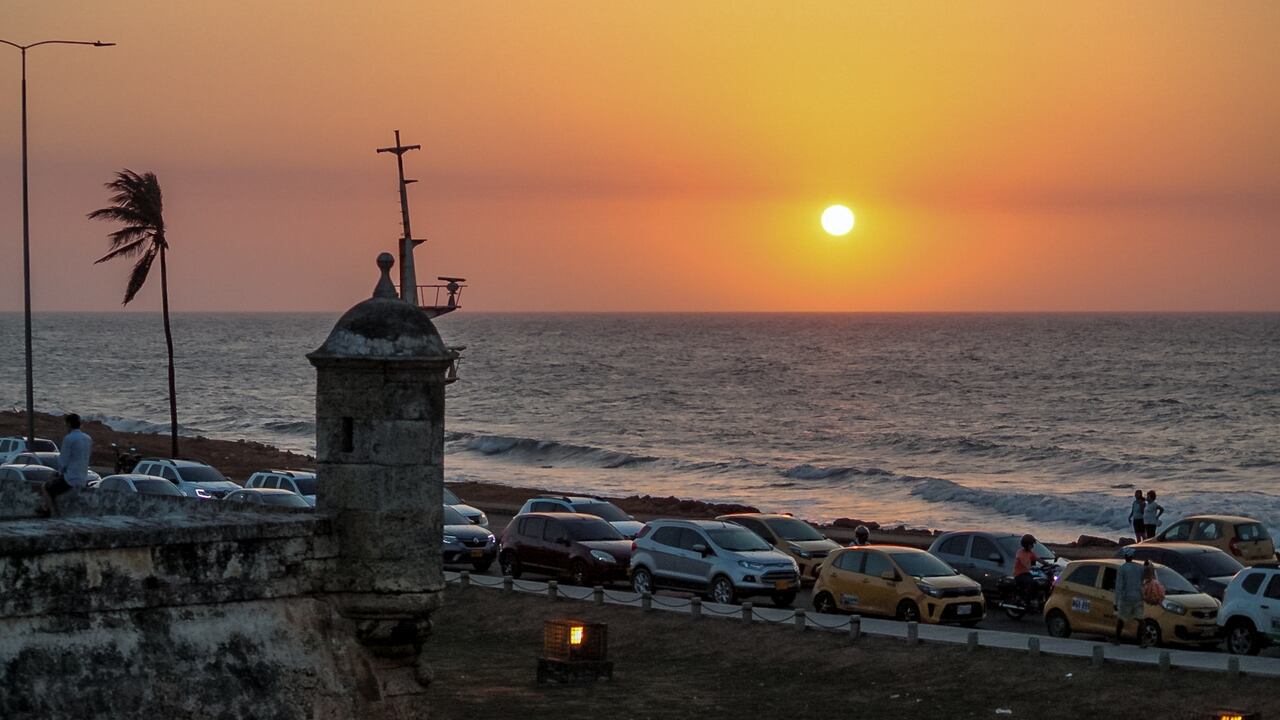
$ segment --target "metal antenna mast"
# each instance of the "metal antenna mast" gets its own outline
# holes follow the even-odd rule
[[[405,178],[403,156],[408,151],[421,149],[420,145],[401,145],[400,130],[395,130],[395,147],[378,148],[377,153],[389,152],[396,154],[399,177],[399,188],[403,228],[403,236],[400,240],[399,259],[401,299],[414,305],[418,305],[418,291],[414,261],[414,247],[426,241],[422,239],[413,239],[411,231],[407,192],[407,185],[418,181]]]

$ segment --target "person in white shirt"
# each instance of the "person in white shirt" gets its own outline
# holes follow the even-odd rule
[[[62,441],[58,464],[59,476],[39,488],[45,501],[45,515],[51,515],[56,511],[55,500],[58,496],[74,488],[83,488],[87,485],[89,463],[92,449],[92,439],[80,429],[81,419],[78,414],[73,413],[63,416],[69,431]]]

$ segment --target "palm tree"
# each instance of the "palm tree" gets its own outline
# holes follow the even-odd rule
[[[145,284],[154,260],[159,257],[160,267],[163,320],[168,359],[168,382],[171,429],[171,455],[176,458],[179,454],[173,342],[170,324],[166,258],[168,244],[166,239],[161,188],[155,175],[150,172],[140,175],[128,169],[117,172],[114,180],[104,185],[112,192],[111,206],[88,213],[89,219],[98,219],[122,223],[123,227],[109,234],[110,251],[94,263],[102,263],[117,257],[138,258],[131,272],[122,305],[128,305]]]

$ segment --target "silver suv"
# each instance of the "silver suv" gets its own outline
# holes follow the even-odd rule
[[[290,470],[257,471],[249,477],[244,486],[246,488],[282,489],[301,496],[311,507],[315,507],[316,501],[316,489],[317,481],[315,472]]]
[[[240,486],[230,481],[214,468],[204,463],[189,460],[157,458],[145,458],[136,465],[131,474],[161,477],[173,483],[183,495],[204,499],[223,498],[227,493],[240,489]]]
[[[718,603],[732,603],[746,597],[768,595],[776,606],[785,607],[794,601],[800,586],[799,568],[791,557],[775,549],[758,535],[735,523],[700,520],[656,520],[646,524],[633,542],[630,570],[633,588],[637,592],[650,593],[663,588],[697,592]]]

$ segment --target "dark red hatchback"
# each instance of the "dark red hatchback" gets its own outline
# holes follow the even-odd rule
[[[518,515],[507,526],[502,536],[499,560],[503,573],[516,578],[527,572],[566,578],[573,584],[583,586],[627,580],[632,545],[608,522],[594,515],[544,512]]]

